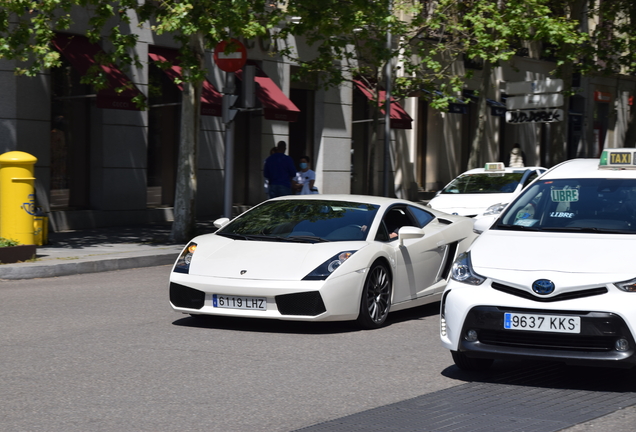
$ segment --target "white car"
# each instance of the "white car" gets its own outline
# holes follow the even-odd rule
[[[463,173],[448,184],[431,199],[428,204],[432,208],[443,212],[470,217],[499,212],[520,193],[522,189],[547,170],[542,167],[530,167],[516,168],[506,167],[500,162],[491,162],[486,164],[484,168],[476,168]]]
[[[389,310],[394,311],[438,301],[446,284],[453,260],[475,239],[472,219],[444,214],[409,201],[369,196],[334,195],[304,195],[276,198],[262,203],[231,221],[225,218],[214,221],[219,231],[194,238],[184,249],[171,271],[169,289],[170,303],[175,311],[192,315],[216,315],[310,321],[357,320],[362,327],[373,328],[383,325]]]
[[[636,365],[636,274],[631,255],[636,244],[636,151],[631,148],[618,151],[605,151],[600,159],[578,159],[565,162],[553,168],[522,192],[491,225],[484,220],[483,233],[453,265],[451,277],[441,300],[440,333],[443,346],[450,350],[456,366],[468,370],[487,369],[495,359],[529,359],[562,361],[566,363],[626,367]]]

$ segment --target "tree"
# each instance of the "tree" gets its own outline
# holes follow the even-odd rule
[[[368,172],[372,172],[375,159],[379,126],[380,111],[384,109],[385,102],[382,96],[387,81],[386,66],[390,65],[391,95],[398,99],[410,95],[413,91],[421,92],[430,100],[434,108],[445,109],[449,101],[453,99],[452,94],[460,89],[462,78],[453,74],[451,66],[459,54],[446,44],[444,33],[437,22],[430,20],[433,9],[433,1],[389,0],[323,0],[319,2],[303,0],[288,0],[286,9],[287,15],[294,18],[285,22],[274,36],[289,44],[278,53],[289,58],[300,66],[300,74],[317,76],[324,87],[338,86],[345,82],[362,81],[372,94],[370,104],[373,120],[373,137],[371,141],[368,164]],[[303,37],[305,42],[316,51],[312,58],[306,51],[299,55],[296,47],[290,44],[290,36]],[[368,185],[367,193],[374,194],[373,184]],[[391,45],[387,44],[387,33],[391,33]]]
[[[529,0],[522,2],[511,0],[473,0],[469,1],[441,0],[434,18],[444,25],[450,39],[456,39],[455,45],[459,46],[464,56],[468,59],[482,61],[484,65],[478,91],[478,118],[477,129],[473,139],[468,165],[469,169],[479,166],[482,162],[480,156],[484,142],[486,111],[486,97],[490,88],[492,68],[510,60],[524,44],[538,42],[559,48],[560,62],[575,59],[575,52],[570,48],[580,45],[586,37],[577,31],[578,22],[555,12],[552,8],[553,2],[549,0]]]
[[[129,32],[128,27],[136,15],[141,25],[158,34],[170,33],[180,45],[179,61],[183,72],[183,90],[179,157],[172,241],[183,242],[193,236],[195,227],[196,161],[198,144],[201,86],[206,74],[203,61],[205,49],[212,49],[219,41],[238,36],[253,38],[264,34],[279,21],[281,12],[264,0],[185,0],[177,2],[164,1],[111,0],[0,0],[0,58],[19,61],[16,74],[35,76],[41,69],[60,66],[60,56],[50,43],[56,31],[69,29],[73,22],[73,11],[81,8],[89,17],[85,33],[93,43],[106,36],[114,48],[98,60],[104,65],[113,64],[123,68],[133,66],[140,67],[139,59],[131,52],[137,41],[137,34]],[[102,68],[92,68],[82,81],[93,85],[98,89],[106,87],[106,77]],[[144,100],[142,96],[135,101],[140,107],[144,107]]]
[[[376,109],[383,106],[377,100],[386,78],[383,74],[385,64],[392,65],[392,88],[397,97],[406,96],[417,90],[427,90],[434,108],[445,110],[449,101],[457,95],[470,75],[457,76],[450,67],[462,58],[484,63],[477,95],[478,120],[468,165],[473,168],[481,163],[480,157],[485,140],[487,110],[486,99],[491,83],[491,69],[510,60],[524,44],[539,42],[562,47],[559,52],[563,59],[575,59],[575,49],[586,39],[577,29],[578,22],[553,11],[553,2],[546,0],[531,0],[523,2],[508,0],[447,0],[414,2],[407,0],[368,1],[364,0],[309,2],[302,0],[290,0],[287,11],[299,18],[280,33],[284,38],[291,34],[305,36],[309,44],[316,48],[317,55],[310,60],[294,57],[294,50],[288,49],[282,52],[301,64],[304,72],[319,73],[325,86],[336,85],[353,78],[362,79],[376,92],[371,106]],[[391,48],[387,47],[385,40],[388,31],[393,35]]]

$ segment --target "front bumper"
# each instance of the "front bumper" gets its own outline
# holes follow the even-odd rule
[[[478,339],[472,342],[462,338],[458,349],[472,357],[493,358],[537,358],[555,360],[563,360],[567,363],[583,364],[601,362],[624,362],[629,364],[624,366],[631,367],[635,361],[633,357],[635,343],[623,319],[614,314],[605,312],[559,312],[557,316],[577,316],[581,318],[581,334],[509,330],[503,328],[504,312],[514,312],[545,315],[550,316],[555,313],[546,314],[544,310],[530,309],[516,309],[487,306],[478,306],[469,311],[461,331],[465,335],[468,330],[476,330]],[[616,351],[615,346],[616,341],[623,338],[628,340],[630,348],[626,351]]]
[[[170,304],[174,310],[186,314],[215,315],[303,321],[343,321],[356,319],[359,313],[360,297],[366,271],[348,273],[333,279],[329,278],[324,281],[273,281],[245,280],[197,276],[172,272],[169,286]],[[214,294],[222,296],[239,296],[266,299],[267,306],[266,310],[235,309],[215,307],[213,299]]]
[[[442,301],[441,321],[442,325],[441,338],[443,345],[450,350],[462,352],[468,357],[498,359],[534,359],[562,361],[569,364],[594,365],[603,365],[615,367],[632,367],[636,362],[635,350],[636,346],[632,331],[624,317],[634,314],[623,293],[609,292],[590,297],[546,303],[539,303],[496,291],[488,287],[471,287],[452,281],[448,286]],[[581,333],[563,333],[504,329],[504,314],[508,312],[550,316],[581,317]],[[617,350],[616,344],[619,339],[628,340],[627,350]],[[466,337],[468,330],[474,330],[478,336],[475,341]],[[617,305],[610,312],[602,305]]]

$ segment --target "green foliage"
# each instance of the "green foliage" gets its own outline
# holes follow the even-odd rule
[[[316,51],[316,55],[311,59],[298,55],[293,46],[287,46],[280,53],[301,65],[301,73],[319,75],[325,87],[335,86],[351,78],[361,78],[372,88],[382,88],[384,83],[383,71],[388,62],[392,67],[392,94],[399,98],[418,92],[431,100],[434,107],[444,109],[462,87],[469,74],[461,76],[453,66],[462,58],[489,62],[495,65],[511,59],[525,41],[541,41],[558,48],[561,61],[575,59],[578,48],[586,41],[586,35],[577,30],[578,23],[552,10],[553,2],[548,0],[529,0],[522,2],[514,0],[441,0],[437,1],[385,0],[381,1],[359,0],[329,0],[318,2],[303,0],[289,0],[287,4],[287,13],[297,19],[288,22],[277,35],[282,40],[288,41],[290,36],[303,36]],[[387,34],[390,30],[393,45],[387,49]]]
[[[0,237],[0,247],[8,247],[17,246],[21,244],[17,241],[12,239],[8,239],[3,237]]]
[[[141,68],[142,64],[134,50],[138,37],[130,32],[130,26],[134,24],[158,34],[170,32],[181,45],[180,63],[184,71],[184,81],[201,82],[205,75],[199,54],[191,49],[191,36],[201,34],[205,48],[211,49],[220,41],[232,37],[242,36],[249,39],[264,35],[280,20],[281,11],[268,7],[269,3],[264,0],[220,0],[216,1],[190,0],[176,2],[164,0],[139,2],[131,0],[0,0],[0,58],[17,61],[16,74],[34,76],[43,68],[60,66],[60,55],[50,43],[56,31],[68,31],[73,22],[73,17],[82,17],[89,24],[84,33],[92,42],[97,43],[105,36],[113,47],[96,60],[105,65],[114,64],[125,70],[131,67]],[[106,85],[106,76],[100,67],[93,67],[82,83],[92,84],[99,90]],[[121,92],[126,88],[114,89]]]

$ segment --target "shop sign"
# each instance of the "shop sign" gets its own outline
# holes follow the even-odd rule
[[[563,110],[559,109],[552,110],[532,110],[510,111],[506,112],[506,122],[514,124],[541,123],[546,123],[559,122],[563,120]]]

